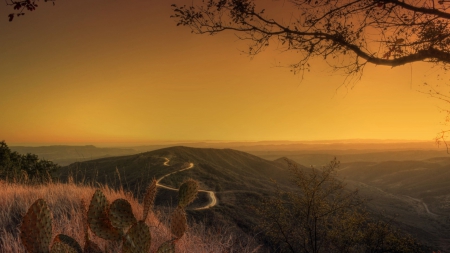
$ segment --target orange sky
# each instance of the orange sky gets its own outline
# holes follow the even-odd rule
[[[191,34],[189,28],[175,27],[175,21],[169,18],[171,14],[170,4],[189,1],[106,1],[68,0],[57,2],[55,7],[41,2],[37,11],[8,22],[7,15],[12,8],[2,7],[0,13],[3,20],[0,24],[0,138],[9,144],[26,143],[126,143],[132,142],[221,140],[226,141],[353,139],[411,139],[432,140],[440,130],[446,129],[441,123],[445,116],[438,108],[448,106],[419,92],[422,82],[433,83],[439,70],[423,63],[394,68],[375,66],[368,67],[363,78],[350,89],[342,85],[345,76],[333,75],[320,59],[312,62],[313,71],[306,74],[304,80],[290,73],[288,68],[275,67],[280,63],[286,65],[295,60],[295,53],[280,53],[275,46],[251,59],[239,50],[246,50],[246,45],[231,33],[212,36]]]

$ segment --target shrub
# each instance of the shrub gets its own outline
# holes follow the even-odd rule
[[[5,142],[6,141],[0,141],[0,179],[4,179],[8,181],[12,181],[15,180],[20,182],[29,183],[44,183],[52,181],[52,174],[56,172],[60,167],[60,166],[50,161],[39,159],[37,155],[31,154],[22,155],[16,152],[11,151]]]

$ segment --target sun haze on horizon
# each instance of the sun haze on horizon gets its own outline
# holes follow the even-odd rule
[[[433,140],[435,134],[445,129],[441,103],[419,92],[426,79],[437,72],[428,65],[421,63],[394,68],[368,65],[361,80],[351,86],[343,85],[345,76],[330,73],[329,69],[321,59],[312,60],[313,69],[301,80],[300,76],[291,74],[289,68],[279,67],[296,61],[295,53],[278,51],[275,45],[252,59],[240,51],[246,50],[246,43],[237,39],[232,33],[211,36],[191,34],[188,28],[178,27],[171,18],[170,3],[184,3],[180,0],[166,1],[143,1],[131,4],[119,1],[110,2],[58,1],[55,7],[42,3],[38,10],[8,23],[6,19],[0,22],[2,37],[0,44],[2,58],[0,69],[0,90],[2,94],[0,101],[0,138],[11,144],[91,144],[114,145],[118,143],[199,142],[203,140],[238,141],[301,140],[305,141],[362,139],[383,140]],[[4,7],[0,12],[0,17],[6,17],[10,10]]]

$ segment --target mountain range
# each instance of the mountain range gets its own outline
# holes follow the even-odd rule
[[[189,216],[211,225],[220,224],[235,226],[239,233],[253,235],[259,232],[255,230],[256,221],[253,211],[253,207],[272,194],[279,187],[286,190],[296,189],[291,183],[286,158],[281,157],[269,160],[244,152],[231,149],[199,148],[176,146],[135,154],[101,158],[88,161],[76,162],[62,168],[59,178],[64,181],[71,175],[75,181],[96,182],[118,188],[122,187],[140,198],[152,178],[158,179],[169,173],[175,173],[161,179],[160,184],[176,188],[187,178],[192,178],[198,181],[202,190],[214,192],[218,202],[214,207],[202,210],[193,210],[208,203],[210,196],[205,192],[201,192],[198,198],[189,208]],[[450,250],[450,217],[448,213],[450,206],[450,159],[434,151],[420,150],[408,150],[359,152],[342,150],[340,154],[344,158],[338,173],[339,178],[347,183],[348,189],[358,189],[361,197],[368,199],[367,207],[373,214],[381,214],[402,229],[414,235],[424,242],[444,252]],[[299,164],[307,156],[315,155],[319,164],[323,164],[332,156],[326,153],[315,152],[292,155],[294,153],[277,151],[280,155],[284,154],[303,171],[311,168]],[[156,205],[171,208],[176,202],[176,192],[159,187]],[[177,172],[188,163],[194,164],[191,169]],[[395,154],[404,160],[395,160]]]

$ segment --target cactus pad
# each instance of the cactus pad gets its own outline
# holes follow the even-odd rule
[[[83,229],[85,236],[85,241],[87,242],[89,239],[88,227],[87,214],[87,207],[86,203],[84,199],[82,199],[80,203],[80,211],[82,215]]]
[[[151,244],[151,236],[149,228],[144,221],[140,221],[133,225],[128,231],[127,235],[123,239],[123,244],[122,253],[136,253],[149,252]]]
[[[170,240],[165,242],[158,248],[157,253],[175,253],[175,245],[173,240]]]
[[[186,181],[180,186],[178,196],[178,206],[184,208],[192,202],[195,198],[198,192],[199,187],[197,182],[191,179],[189,179]]]
[[[92,241],[88,239],[85,244],[84,251],[84,253],[103,253],[99,246],[95,243]]]
[[[154,204],[155,196],[156,198],[157,183],[156,179],[153,179],[152,182],[147,188],[144,198],[144,202],[143,219],[141,220],[145,221],[148,215],[149,210],[151,209]]]
[[[46,202],[42,199],[38,199],[31,205],[26,214],[23,218],[22,224],[20,229],[21,233],[20,236],[23,243],[28,252],[33,253],[44,253],[49,252],[49,246],[51,241],[52,235],[52,219],[51,214]]]
[[[108,216],[109,203],[105,196],[100,190],[96,190],[91,200],[88,212],[88,222],[91,229],[97,236],[107,240],[115,240],[117,241],[121,239],[121,235],[120,231],[116,228],[112,226]]]
[[[177,207],[173,212],[171,215],[171,219],[170,228],[173,235],[177,238],[181,238],[184,234],[187,228],[187,224],[186,215],[183,209],[179,207]]]
[[[137,221],[133,214],[131,205],[130,204],[127,200],[123,199],[116,199],[110,206],[109,208],[108,215],[112,225],[117,228],[125,228],[130,226],[137,222]]]
[[[56,242],[52,245],[50,253],[77,253],[77,251],[69,246],[61,242]]]
[[[52,247],[50,253],[83,253],[83,252],[81,247],[76,240],[69,236],[63,234],[59,234],[54,238]]]

